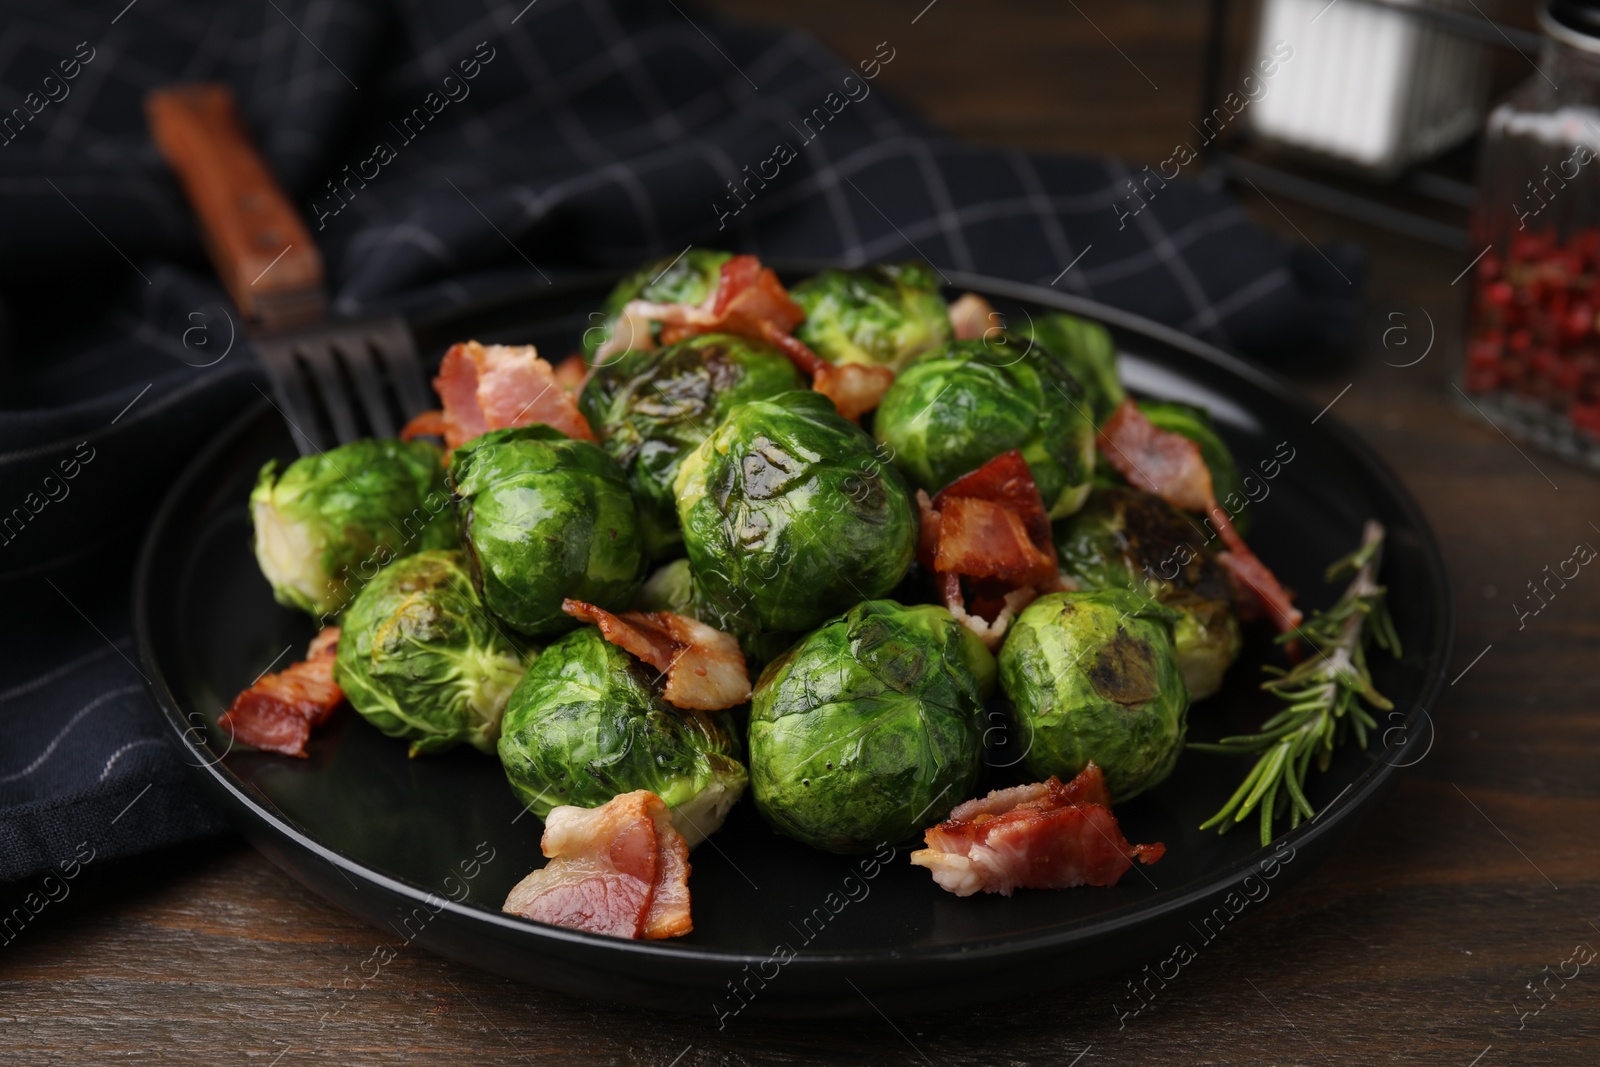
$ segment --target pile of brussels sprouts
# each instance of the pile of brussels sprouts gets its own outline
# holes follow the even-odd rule
[[[855,852],[911,840],[999,772],[1026,780],[1073,776],[1093,759],[1118,800],[1155,786],[1171,772],[1183,744],[1189,701],[1215,692],[1241,643],[1225,577],[1194,523],[1157,497],[1128,487],[1096,457],[1096,428],[1123,398],[1110,337],[1099,325],[1061,314],[1033,320],[1025,333],[955,340],[935,274],[921,263],[826,270],[791,289],[807,316],[795,335],[828,361],[889,367],[898,375],[876,411],[857,424],[842,417],[775,346],[743,336],[711,332],[661,346],[659,332],[617,354],[613,332],[654,329],[622,317],[629,300],[700,303],[714,291],[725,253],[698,250],[627,277],[607,301],[606,322],[582,338],[586,354],[612,349],[590,372],[577,400],[599,443],[571,439],[545,425],[493,430],[446,455],[427,442],[363,441],[263,471],[251,500],[257,557],[279,601],[342,627],[334,677],[364,719],[422,756],[465,743],[499,757],[514,793],[540,817],[559,804],[594,806],[636,788],[658,793],[692,843],[714,831],[749,784],[756,810],[774,830],[828,851]],[[1041,596],[1013,620],[997,655],[937,601],[931,576],[917,563],[920,489],[930,494],[1012,448],[1026,459],[1049,514],[1067,591]],[[749,705],[715,712],[684,710],[663,699],[660,673],[562,611],[569,598],[611,611],[672,610],[736,635],[757,678]],[[1200,442],[1219,488],[1238,475],[1203,411],[1150,404],[1149,418]]]

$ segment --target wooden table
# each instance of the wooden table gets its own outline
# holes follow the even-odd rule
[[[1438,333],[1430,355],[1412,368],[1386,367],[1374,350],[1302,384],[1383,453],[1421,502],[1443,545],[1460,603],[1458,645],[1432,751],[1327,863],[1230,929],[1123,1029],[1109,1007],[1125,990],[1121,977],[1012,1004],[938,1014],[820,1025],[737,1024],[718,1034],[708,1018],[660,1016],[545,993],[409,950],[329,1026],[317,1026],[331,991],[384,936],[324,904],[237,842],[108,869],[87,869],[71,896],[0,953],[0,1064],[57,1062],[646,1064],[681,1067],[752,1063],[1117,1064],[1590,1064],[1600,1061],[1600,974],[1551,978],[1580,942],[1600,947],[1600,656],[1600,578],[1585,574],[1520,631],[1510,601],[1525,584],[1583,540],[1600,542],[1600,480],[1537,454],[1525,455],[1480,419],[1460,414],[1451,387],[1465,287],[1451,285],[1467,258],[1352,228],[1288,204],[1251,206],[1264,223],[1317,240],[1359,238],[1372,250],[1371,313],[1404,312],[1413,345],[1394,364],[1421,352],[1429,316]],[[1104,37],[1070,4],[942,0],[909,25],[921,1],[877,7],[826,0],[793,12],[847,58],[890,39],[899,51],[884,83],[960,133],[1039,148],[1096,149],[1156,161],[1182,133],[1195,96],[1201,5],[1083,3]],[[724,0],[717,6],[749,16],[767,15],[752,0]]]

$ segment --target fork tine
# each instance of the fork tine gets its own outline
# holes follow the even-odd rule
[[[322,421],[317,414],[291,347],[281,341],[257,338],[254,343],[255,350],[267,372],[280,412],[289,424],[297,450],[302,456],[322,452],[329,443],[323,431]]]
[[[332,342],[323,336],[301,339],[294,347],[301,362],[309,371],[323,407],[331,419],[336,440],[342,444],[356,440],[363,436],[357,424],[344,383],[339,379]]]
[[[439,406],[425,379],[411,332],[402,319],[388,319],[370,324],[366,334],[374,353],[401,406],[402,420],[408,420],[421,412]]]
[[[366,337],[359,332],[339,337],[333,344],[333,351],[343,363],[348,377],[354,384],[367,420],[375,436],[383,438],[394,437],[397,429],[390,402],[385,394],[381,372],[376,365]]]

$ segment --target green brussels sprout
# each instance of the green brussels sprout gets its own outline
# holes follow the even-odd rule
[[[853,603],[889,592],[907,572],[914,557],[918,530],[918,512],[899,473],[874,457],[873,442],[861,429],[840,416],[828,398],[812,391],[796,391],[741,405],[682,463],[674,490],[697,592],[713,618],[702,620],[733,633],[807,630]]]
[[[593,364],[598,350],[610,339],[625,305],[635,299],[658,303],[700,304],[719,286],[722,264],[732,258],[732,253],[708,249],[690,248],[677,258],[666,257],[644,265],[618,282],[606,299],[599,314],[600,322],[585,331],[581,343],[586,362]],[[659,327],[654,327],[650,348],[654,346]]]
[[[1020,332],[1054,354],[1084,388],[1089,402],[1085,405],[1098,428],[1127,397],[1117,374],[1117,350],[1108,331],[1098,323],[1065,313],[1053,313],[1029,321]]]
[[[577,624],[561,610],[563,599],[572,598],[608,607],[624,602],[643,578],[646,564],[635,507],[622,471],[601,449],[591,443],[570,439],[551,427],[539,424],[491,431],[454,450],[449,475],[460,504],[464,540],[472,573],[490,611],[519,631],[533,635],[561,633]]]
[[[1129,488],[1100,488],[1093,491],[1082,509],[1054,526],[1054,539],[1062,569],[1087,590],[1126,589],[1151,598],[1178,613],[1172,629],[1179,667],[1192,701],[1213,695],[1240,650],[1241,640],[1227,576],[1205,545],[1206,535],[1194,521],[1157,496]]]
[[[279,603],[320,616],[324,626],[349,604],[365,581],[390,561],[418,551],[456,546],[458,533],[451,518],[434,521],[450,507],[440,450],[428,442],[367,439],[299,458],[281,470],[276,459],[264,465],[250,499],[256,558]]]
[[[905,606],[889,599],[863,602],[812,633],[766,668],[754,689],[750,716],[749,749],[752,792],[759,812],[777,831],[833,853],[865,851],[881,843],[898,844],[944,818],[953,806],[969,796],[981,770],[984,704],[994,690],[996,663],[980,640],[941,606]]]
[[[1020,338],[1003,336],[993,340],[958,341],[920,358],[900,374],[881,400],[874,422],[875,436],[912,483],[932,493],[1004,452],[1018,448],[1026,460],[1052,519],[1068,515],[1080,506],[1090,487],[1095,457],[1095,433],[1081,386],[1051,353]]]
[[[587,626],[559,638],[533,664],[510,696],[497,748],[512,789],[527,809],[543,819],[555,805],[599,806],[619,794],[644,788],[656,793],[673,812],[674,823],[693,846],[718,828],[746,785],[747,777],[730,713],[680,709],[664,702],[655,671]]]
[[[664,564],[651,573],[635,594],[629,610],[648,612],[664,611],[699,619],[696,613],[696,597],[689,562],[685,557]]]
[[[1241,537],[1248,537],[1254,515],[1241,503],[1247,499],[1241,477],[1232,453],[1217,433],[1210,416],[1204,409],[1183,403],[1170,401],[1161,402],[1140,400],[1136,404],[1151,424],[1161,429],[1180,434],[1195,442],[1211,475],[1214,495],[1217,501],[1228,503],[1233,525]]]
[[[659,351],[632,350],[594,370],[580,396],[580,407],[607,451],[624,469],[638,506],[646,549],[653,558],[661,558],[682,543],[672,485],[683,457],[702,442],[735,404],[807,387],[793,364],[779,350],[765,343],[733,335],[716,333],[695,336]]]
[[[1170,628],[1171,612],[1120,589],[1049,594],[1035,601],[1014,620],[998,658],[1000,684],[1010,702],[1027,753],[1020,762],[1033,779],[1055,775],[1067,781],[1092,761],[1101,767],[1114,801],[1129,798],[1163,781],[1174,767],[1183,743],[1189,699],[1178,665]]]
[[[412,739],[411,756],[442,751],[464,741],[492,755],[506,701],[536,653],[526,652],[500,629],[486,612],[459,550],[432,550],[403,558],[385,568],[363,588],[343,618],[333,676],[356,711],[386,735]]]
[[[793,286],[789,294],[807,315],[796,331],[796,336],[829,362],[887,366],[898,371],[920,353],[947,343],[951,337],[948,308],[939,288],[939,277],[928,263],[915,261],[898,264],[878,264],[855,270],[828,269]]]

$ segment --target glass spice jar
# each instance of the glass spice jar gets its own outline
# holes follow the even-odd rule
[[[1490,111],[1479,168],[1479,195],[1472,223],[1473,247],[1486,249],[1471,270],[1474,285],[1461,387],[1476,407],[1508,431],[1552,452],[1600,469],[1600,157],[1600,3],[1548,0],[1539,14],[1547,39],[1534,75]]]

